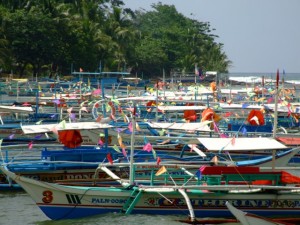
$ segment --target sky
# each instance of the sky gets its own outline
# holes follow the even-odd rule
[[[300,73],[300,12],[300,0],[159,0],[123,0],[125,6],[134,10],[141,9],[148,11],[153,10],[152,5],[159,2],[169,5],[174,5],[178,12],[189,18],[204,22],[209,22],[212,28],[217,29],[212,33],[218,36],[216,42],[224,44],[223,50],[232,62],[229,72],[233,73],[246,72],[273,73],[278,69],[287,73]]]

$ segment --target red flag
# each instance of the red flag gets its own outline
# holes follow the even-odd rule
[[[108,153],[106,157],[111,165],[113,164],[113,160],[112,157],[110,153]]]
[[[161,161],[160,157],[157,157],[157,165],[159,165]]]

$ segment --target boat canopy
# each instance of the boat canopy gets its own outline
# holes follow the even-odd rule
[[[211,131],[208,125],[212,121],[206,121],[208,122],[194,123],[172,123],[154,122],[148,122],[149,126],[150,126],[153,128],[167,129],[182,130],[202,131],[210,132]]]
[[[33,111],[32,107],[26,107],[10,106],[2,106],[4,105],[0,106],[0,112],[4,112],[17,113],[22,113],[22,112],[24,113],[33,112]]]
[[[158,106],[158,109],[162,111],[176,111],[193,110],[204,110],[208,107],[206,106],[200,106],[192,105],[188,105],[186,106]]]
[[[108,124],[104,124],[95,122],[85,122],[69,123],[65,123],[63,124],[62,122],[58,124],[51,124],[31,125],[27,125],[21,126],[22,130],[23,130],[24,134],[29,134],[40,133],[53,132],[54,129],[58,131],[63,130],[81,130],[100,129],[110,128],[114,127]]]
[[[204,147],[210,151],[247,151],[268,150],[272,150],[287,149],[288,147],[279,142],[275,139],[271,138],[197,138],[197,139],[200,143],[204,145]]]

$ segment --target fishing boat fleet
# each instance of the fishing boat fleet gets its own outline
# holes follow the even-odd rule
[[[57,220],[78,218],[112,212],[128,214],[133,213],[163,215],[177,214],[189,215],[187,222],[195,224],[208,217],[212,218],[209,223],[220,223],[214,219],[222,218],[224,222],[230,222],[234,218],[244,224],[285,224],[288,218],[289,224],[298,224],[300,217],[300,185],[299,154],[300,146],[299,125],[300,105],[295,101],[296,91],[279,84],[279,71],[276,80],[267,87],[263,83],[254,88],[225,89],[220,86],[220,82],[210,80],[207,86],[194,84],[184,85],[178,82],[170,84],[164,81],[143,84],[140,89],[136,79],[133,89],[128,83],[125,89],[112,78],[101,78],[96,85],[80,83],[73,88],[60,86],[52,97],[38,88],[33,100],[17,104],[0,106],[1,118],[1,162],[0,188],[9,190],[22,188],[30,195],[37,205],[50,219]],[[27,118],[21,122],[17,119],[22,117]]]

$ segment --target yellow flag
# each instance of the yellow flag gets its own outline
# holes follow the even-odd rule
[[[138,123],[136,121],[136,129],[137,131],[141,131],[141,130]]]
[[[219,161],[217,156],[214,156],[211,161],[212,162],[216,165],[218,165],[218,161]]]
[[[163,166],[156,172],[155,176],[158,176],[168,171],[167,170],[165,167],[165,166]]]

